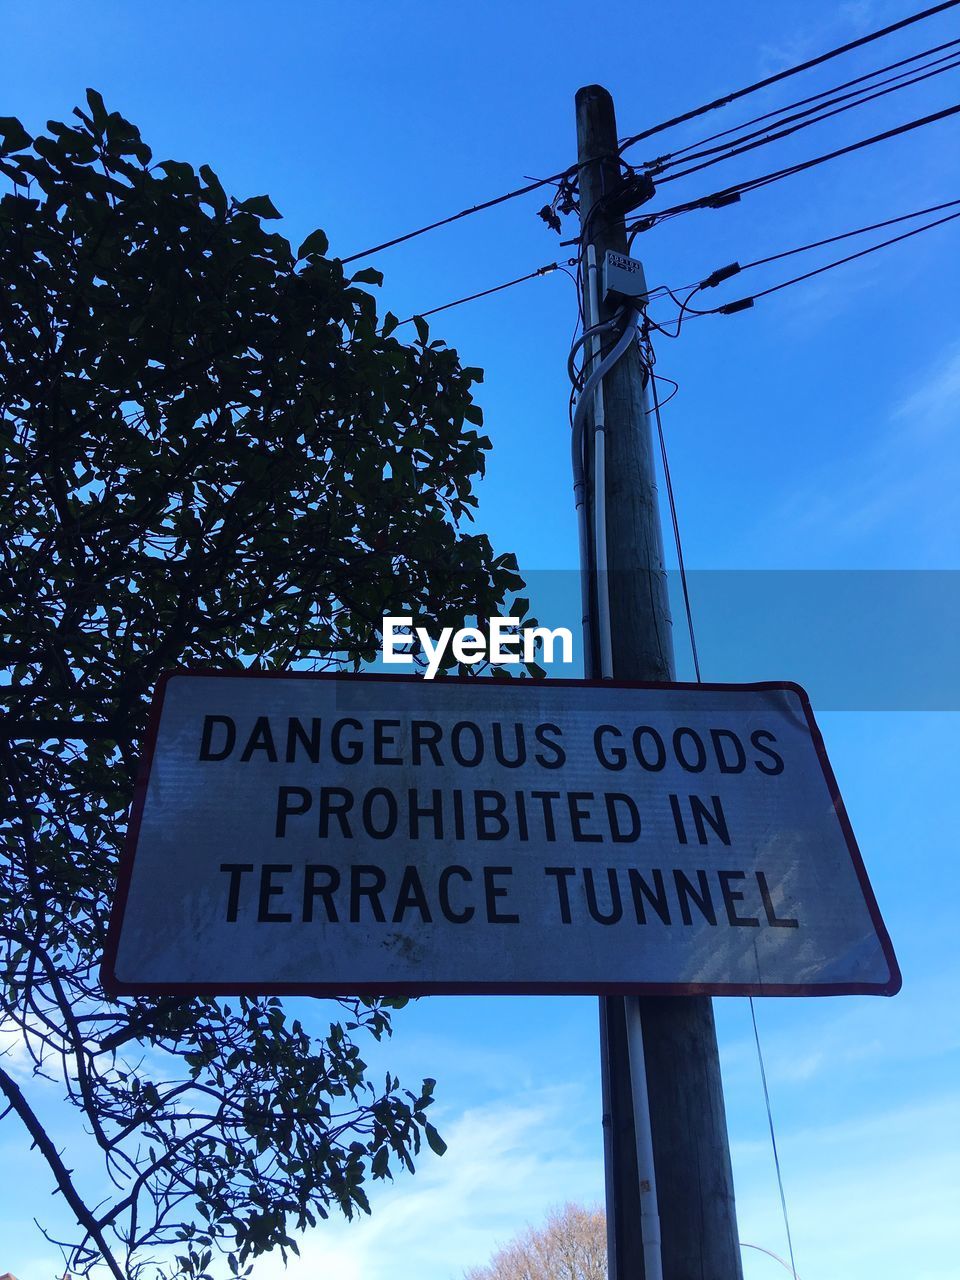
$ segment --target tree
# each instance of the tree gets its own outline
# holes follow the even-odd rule
[[[426,1119],[434,1081],[410,1093],[391,1074],[379,1090],[367,1078],[359,1039],[387,1035],[400,1000],[340,1000],[326,1036],[314,1037],[274,999],[108,998],[97,975],[149,697],[160,671],[176,666],[285,668],[359,662],[373,655],[383,614],[411,613],[432,630],[496,612],[519,580],[512,556],[495,557],[486,536],[464,532],[488,445],[470,387],[482,378],[417,322],[414,343],[398,341],[395,316],[378,322],[371,269],[347,277],[317,230],[295,251],[264,224],[279,216],[267,196],[232,200],[209,167],[154,160],[138,131],[91,90],[75,124],[48,123],[49,134],[31,139],[16,119],[0,119],[0,168],[9,188],[0,201],[0,523],[2,650],[9,677],[0,687],[4,838],[0,875],[0,1015],[33,1061],[27,1076],[0,1061],[3,1114],[21,1120],[80,1225],[64,1246],[69,1267],[82,1274],[103,1262],[117,1280],[138,1274],[150,1249],[180,1241],[179,1274],[205,1275],[223,1250],[233,1274],[270,1248],[296,1248],[290,1233],[333,1211],[368,1210],[365,1183],[412,1165],[423,1138],[438,1152],[444,1144]],[[36,1086],[43,1076],[61,1080],[100,1152],[114,1192],[95,1207],[39,1119]]]
[[[605,1215],[602,1209],[568,1203],[561,1208],[553,1210],[542,1227],[527,1229],[495,1253],[488,1264],[465,1272],[464,1280],[606,1280],[607,1268]]]

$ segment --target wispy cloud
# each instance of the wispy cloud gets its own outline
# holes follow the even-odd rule
[[[779,513],[780,527],[790,530],[791,539],[813,550],[826,543],[836,552],[849,552],[888,523],[910,515],[912,536],[919,532],[931,556],[951,562],[960,507],[956,479],[960,447],[960,342],[955,342],[929,370],[919,372],[915,388],[893,406],[870,446],[853,453],[839,447],[814,475],[786,497]]]
[[[16,1077],[29,1076],[32,1072],[32,1063],[21,1028],[7,1021],[2,1021],[0,1025],[0,1059],[5,1070]]]
[[[441,1159],[424,1157],[413,1180],[402,1178],[375,1196],[372,1216],[352,1223],[332,1220],[302,1238],[300,1259],[292,1259],[285,1273],[278,1258],[257,1266],[256,1280],[314,1280],[319,1275],[336,1275],[339,1280],[448,1280],[468,1267],[486,1261],[494,1250],[528,1223],[541,1221],[551,1206],[571,1199],[592,1203],[602,1198],[602,1166],[599,1142],[583,1144],[581,1123],[586,1105],[595,1110],[578,1086],[552,1087],[463,1113],[457,1121],[443,1129],[450,1148]]]
[[[809,1125],[780,1143],[798,1273],[828,1280],[944,1280],[955,1276],[960,1237],[956,1208],[960,1182],[960,1094],[944,1094],[921,1104],[875,1111],[868,1117],[828,1126]],[[733,1146],[741,1237],[786,1254],[785,1236],[769,1152],[759,1142]],[[775,1265],[745,1258],[745,1280],[777,1274]]]
[[[813,20],[809,10],[804,11],[806,25],[775,42],[766,42],[761,49],[761,62],[766,74],[773,74],[789,66],[814,56],[832,46],[856,38],[882,22],[884,5],[877,6],[876,0],[848,0],[830,9],[826,15]]]

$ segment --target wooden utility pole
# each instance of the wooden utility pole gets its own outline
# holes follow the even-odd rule
[[[605,1154],[608,1171],[608,1215],[611,1219],[611,1280],[644,1280],[638,1178],[626,1027],[639,1005],[644,1045],[665,1280],[740,1280],[742,1274],[714,1020],[710,997],[602,997],[601,1018]],[[634,344],[604,378],[606,450],[606,532],[613,670],[616,679],[667,681],[675,679],[671,628],[651,431],[645,408],[644,369]],[[576,96],[581,227],[585,231],[583,253],[591,242],[601,269],[607,248],[626,253],[624,217],[603,200],[621,186],[614,105],[608,92],[597,85],[582,88]],[[600,301],[600,319],[607,320],[613,312]],[[592,487],[587,448],[587,494]]]

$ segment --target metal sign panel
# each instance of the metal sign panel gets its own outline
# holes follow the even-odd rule
[[[170,672],[157,690],[103,970],[104,985],[118,993],[283,994],[524,992],[782,995],[897,992],[900,974],[805,694],[795,684],[661,685],[482,679],[423,681],[416,677]]]

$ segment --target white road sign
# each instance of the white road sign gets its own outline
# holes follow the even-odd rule
[[[103,973],[107,988],[122,993],[242,993],[613,992],[748,994],[896,993],[900,974],[805,695],[796,685],[632,685],[554,680],[422,680],[416,677],[283,674],[169,673],[156,691],[151,732],[133,812]]]

